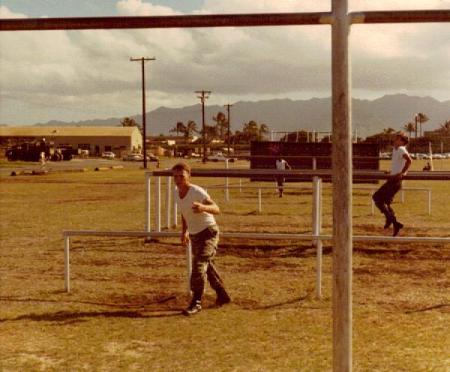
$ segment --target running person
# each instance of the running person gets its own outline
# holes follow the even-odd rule
[[[190,183],[190,167],[186,164],[181,162],[172,167],[174,180],[177,190],[175,194],[175,199],[182,216],[182,226],[181,241],[184,246],[191,241],[192,253],[192,270],[190,283],[193,296],[190,305],[182,313],[188,316],[197,314],[201,309],[201,302],[207,279],[217,295],[216,305],[220,306],[231,302],[231,298],[225,289],[224,284],[214,264],[214,258],[216,254],[219,237],[219,230],[214,215],[220,214],[220,209],[204,189],[199,186]]]
[[[373,198],[375,204],[386,217],[384,228],[386,229],[393,225],[393,236],[397,235],[404,225],[397,220],[394,210],[391,207],[395,194],[402,188],[402,179],[406,174],[412,162],[411,158],[406,148],[409,141],[407,136],[404,133],[400,132],[395,135],[393,142],[392,162],[390,175],[386,182],[374,193]]]
[[[288,162],[285,160],[280,156],[279,156],[276,161],[276,169],[279,170],[292,169]],[[283,195],[283,186],[285,179],[281,176],[277,176],[276,179],[280,199]]]

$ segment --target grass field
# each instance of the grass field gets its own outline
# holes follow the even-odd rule
[[[1,176],[0,181],[1,242],[0,269],[0,371],[93,371],[330,371],[332,366],[331,271],[331,244],[324,247],[324,300],[314,299],[315,252],[310,244],[291,241],[277,242],[263,241],[222,240],[217,262],[234,302],[220,309],[213,308],[214,296],[209,287],[206,293],[205,310],[193,318],[181,317],[180,310],[187,305],[184,250],[176,239],[145,243],[143,239],[125,238],[73,238],[71,264],[72,292],[64,293],[62,231],[72,229],[119,230],[144,230],[144,171],[137,169],[120,169],[106,172],[58,173],[41,176]],[[353,313],[353,355],[355,371],[450,371],[450,304],[449,245],[356,243],[354,249]],[[311,192],[307,190],[288,191],[281,200],[274,190],[264,191],[263,212],[257,213],[257,195],[254,190],[232,191],[230,203],[225,203],[222,190],[209,189],[223,211],[218,220],[222,231],[311,232]],[[423,192],[405,192],[405,202],[393,205],[405,226],[403,236],[450,236],[450,184],[446,182],[407,181],[404,186],[432,188],[432,216],[427,215],[427,197]],[[367,191],[354,191],[354,234],[383,235],[383,217],[377,213],[371,216],[370,199]],[[323,232],[331,233],[332,226],[330,186],[325,184]],[[224,182],[218,179],[194,179],[197,183],[210,187]],[[440,160],[436,168],[450,171],[450,160]],[[163,160],[162,167],[169,167],[175,160]],[[424,165],[418,161],[412,165],[419,170]],[[243,161],[233,166],[248,166]]]

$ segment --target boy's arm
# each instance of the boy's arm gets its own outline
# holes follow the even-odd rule
[[[206,198],[202,203],[198,202],[194,202],[192,206],[193,211],[196,213],[204,212],[216,215],[220,214],[220,209],[216,203],[210,198]]]

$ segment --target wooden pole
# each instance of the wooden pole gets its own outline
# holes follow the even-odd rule
[[[332,0],[332,12],[334,16],[334,22],[332,26],[332,146],[333,214],[333,292],[332,296],[333,316],[333,372],[352,371],[352,206],[351,202],[352,192],[352,148],[351,111],[349,53],[348,47],[350,27],[350,18],[348,14],[348,0]]]

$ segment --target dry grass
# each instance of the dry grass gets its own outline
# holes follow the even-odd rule
[[[4,177],[0,180],[1,244],[0,269],[0,371],[45,370],[88,370],[111,371],[127,370],[178,371],[210,370],[219,371],[324,371],[331,370],[331,246],[325,246],[324,271],[324,300],[314,300],[314,251],[310,245],[296,242],[222,241],[218,263],[234,300],[233,304],[220,309],[213,309],[214,295],[209,289],[206,294],[205,311],[191,319],[180,316],[179,311],[187,304],[184,251],[174,239],[144,244],[143,239],[121,238],[74,238],[72,248],[72,293],[63,293],[63,244],[61,231],[69,229],[142,230],[144,223],[144,176],[140,170],[118,170],[109,172],[91,172],[28,177]],[[449,273],[450,247],[441,245],[383,244],[358,244],[354,248],[354,370],[361,371],[445,371],[450,368],[448,325],[450,320]],[[284,199],[277,198],[274,191],[266,192],[262,215],[257,213],[256,193],[233,191],[230,204],[225,204],[221,190],[210,190],[224,211],[219,220],[223,231],[309,232],[311,228],[311,194],[305,191],[288,192]],[[448,236],[450,221],[448,214],[450,187],[446,182],[410,182],[408,186],[431,187],[433,191],[433,216],[426,215],[426,196],[419,193],[406,194],[406,203],[394,205],[406,226],[404,235]],[[368,193],[357,192],[354,199],[354,233],[383,234],[381,215],[371,216]],[[329,190],[325,187],[324,230],[331,233],[331,211]],[[221,182],[204,179],[198,183],[209,185]],[[441,162],[440,166],[450,169],[449,163]]]

